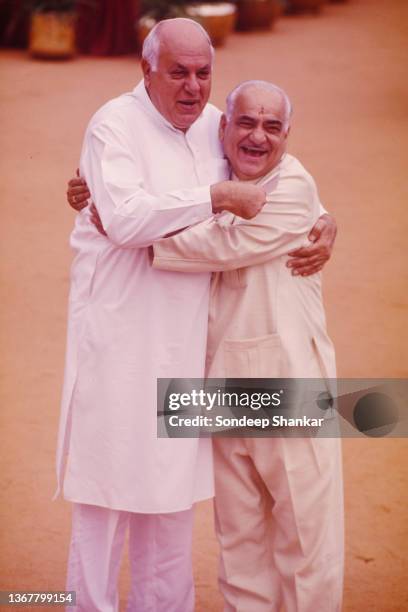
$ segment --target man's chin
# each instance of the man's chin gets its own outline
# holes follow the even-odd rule
[[[178,113],[174,120],[173,124],[177,129],[186,130],[197,120],[201,112],[194,111],[196,112],[186,112]]]
[[[241,180],[254,180],[263,176],[267,173],[267,171],[262,164],[254,162],[249,162],[251,163],[239,164],[234,168],[232,168],[235,175]]]

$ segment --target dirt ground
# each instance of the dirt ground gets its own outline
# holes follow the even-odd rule
[[[330,332],[337,348],[339,375],[351,377],[407,377],[407,268],[406,264],[407,222],[407,89],[408,3],[404,0],[354,0],[326,6],[322,14],[280,18],[272,32],[233,35],[217,53],[212,100],[221,107],[228,90],[240,80],[264,77],[286,88],[295,106],[290,148],[315,175],[323,202],[337,218],[339,230],[335,256],[325,271],[325,296]],[[32,61],[24,52],[1,51],[2,160],[1,201],[2,226],[0,267],[2,283],[1,310],[1,529],[0,590],[63,590],[70,525],[70,507],[63,501],[51,502],[54,486],[54,457],[63,367],[70,254],[67,242],[74,215],[64,202],[66,181],[76,168],[84,128],[92,113],[106,100],[133,87],[141,75],[139,62],[131,57],[108,59],[80,58],[64,63]],[[395,612],[408,609],[407,442],[401,439],[344,440],[347,548],[344,611]],[[198,612],[219,612],[223,608],[216,584],[216,549],[211,502],[198,505],[195,538],[195,566]],[[129,581],[126,562],[121,575],[121,598],[124,602]]]

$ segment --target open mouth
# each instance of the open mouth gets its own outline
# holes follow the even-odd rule
[[[264,149],[256,148],[258,147],[240,146],[242,152],[247,156],[251,157],[255,159],[260,158],[267,155],[268,151]]]
[[[196,110],[198,105],[199,105],[199,101],[197,100],[180,100],[179,102],[178,100],[178,105],[183,109],[187,111],[189,111]]]

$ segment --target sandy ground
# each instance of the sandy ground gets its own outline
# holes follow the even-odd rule
[[[404,247],[407,239],[407,78],[408,4],[403,0],[352,0],[348,3],[328,5],[321,16],[283,17],[270,33],[233,34],[225,48],[218,50],[212,100],[220,106],[231,86],[246,78],[265,78],[278,83],[289,91],[295,106],[290,151],[299,156],[317,179],[323,201],[336,216],[340,229],[334,258],[325,271],[325,293],[330,332],[336,344],[341,377],[404,377],[407,373],[406,292],[408,284]],[[71,256],[67,242],[74,215],[64,203],[65,183],[77,165],[83,131],[91,114],[107,99],[132,88],[141,75],[139,63],[132,58],[99,59],[79,58],[68,63],[32,62],[24,52],[1,52],[2,161],[1,202],[2,223],[0,268],[2,281],[1,314],[2,377],[1,382],[1,589],[63,589],[71,510],[65,501],[51,502],[54,484],[54,456],[63,366],[69,267]],[[407,448],[406,440],[344,440],[347,541],[345,611],[397,612],[408,609]],[[198,612],[223,609],[216,585],[217,548],[212,529],[212,508],[209,502],[198,506],[195,539],[195,565]],[[121,577],[121,598],[124,602],[129,580],[126,562]]]

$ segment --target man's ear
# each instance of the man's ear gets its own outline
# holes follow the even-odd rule
[[[227,118],[225,114],[222,114],[219,125],[218,136],[221,143],[223,143],[225,134],[225,131],[227,123]]]
[[[151,67],[149,63],[146,59],[142,58],[141,65],[144,77],[145,85],[147,87],[150,85]]]
[[[287,139],[289,135],[291,127],[290,125],[286,131],[285,138],[286,139]]]

